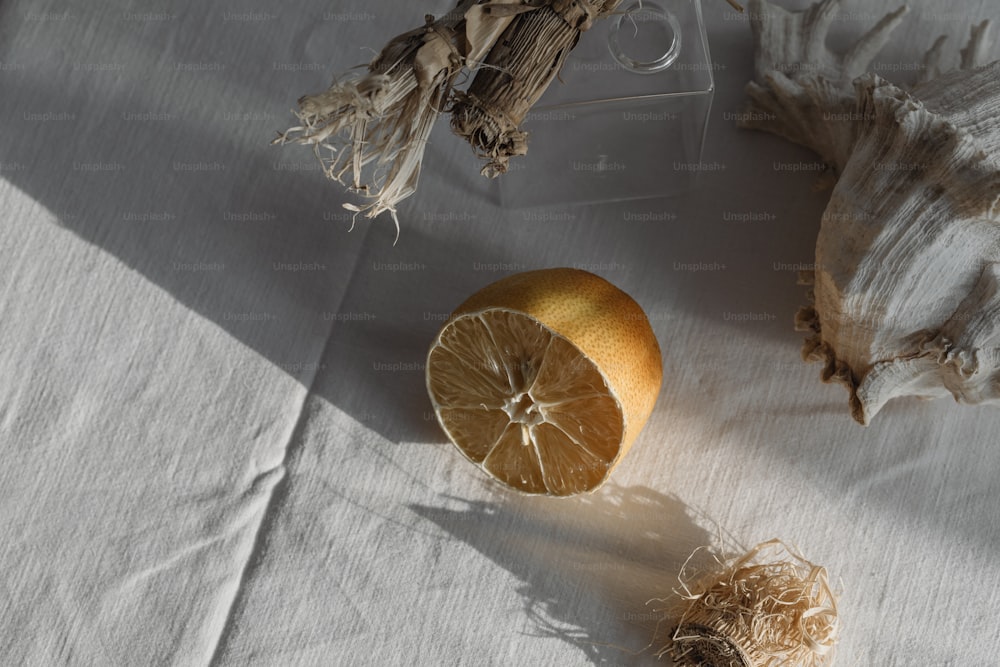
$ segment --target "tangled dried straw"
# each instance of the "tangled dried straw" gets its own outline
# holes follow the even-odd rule
[[[691,582],[685,581],[683,569],[680,578],[682,599],[670,616],[678,619],[669,639],[656,656],[669,655],[678,666],[741,667],[772,667],[792,665],[799,667],[821,667],[831,664],[840,629],[836,596],[830,588],[825,569],[808,561],[778,539],[760,544],[744,556],[719,563],[717,568]]]

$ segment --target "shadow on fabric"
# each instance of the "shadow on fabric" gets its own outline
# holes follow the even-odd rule
[[[581,650],[594,665],[665,665],[670,661],[655,659],[656,648],[669,632],[668,621],[658,609],[673,600],[680,570],[694,550],[712,544],[712,536],[695,522],[695,513],[678,498],[641,486],[625,487],[609,484],[593,494],[563,500],[513,495],[501,502],[460,500],[468,509],[452,510],[410,504],[410,509],[472,547],[517,577],[522,582],[518,589],[533,636],[560,639]],[[707,550],[701,550],[691,559],[690,568],[696,568],[708,558]],[[651,599],[664,598],[662,603]]]

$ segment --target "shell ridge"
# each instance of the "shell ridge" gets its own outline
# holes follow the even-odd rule
[[[1000,60],[987,65],[990,42],[988,21],[974,26],[960,54],[960,68],[942,74],[945,39],[939,37],[924,55],[925,72],[913,86],[902,86],[867,70],[906,9],[889,12],[842,53],[827,47],[827,37],[841,0],[824,0],[800,11],[782,10],[766,0],[749,0],[755,53],[755,77],[747,86],[749,113],[740,126],[771,132],[815,151],[839,176],[822,219],[816,247],[816,260],[807,304],[795,316],[795,329],[808,333],[802,348],[803,360],[822,363],[821,379],[848,387],[852,416],[865,425],[896,396],[952,396],[960,402],[1000,404],[1000,147]]]

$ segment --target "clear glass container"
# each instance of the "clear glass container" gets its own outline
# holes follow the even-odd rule
[[[590,31],[585,32],[565,63],[560,74],[527,117],[521,128],[529,132],[527,155],[511,159],[508,172],[497,179],[502,205],[517,208],[564,204],[615,201],[675,195],[691,188],[699,172],[704,138],[714,92],[713,69],[699,0],[625,0],[616,14],[596,22]]]

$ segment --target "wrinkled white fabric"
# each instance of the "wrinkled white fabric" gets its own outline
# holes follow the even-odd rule
[[[646,647],[657,621],[648,599],[669,595],[685,557],[698,545],[783,538],[826,567],[843,592],[840,665],[996,665],[1000,526],[1000,411],[938,402],[894,401],[867,430],[851,421],[844,389],[819,383],[819,368],[802,363],[792,317],[806,298],[793,269],[809,262],[826,194],[811,190],[816,174],[783,167],[815,158],[779,139],[734,128],[752,66],[749,28],[723,1],[705,3],[718,85],[703,159],[726,167],[703,175],[701,187],[677,198],[547,210],[555,216],[501,208],[471,167],[468,150],[444,131],[434,133],[418,193],[400,208],[400,241],[388,217],[350,227],[341,187],[324,181],[306,147],[270,147],[267,140],[294,122],[288,108],[394,35],[449,5],[433,1],[411,11],[383,0],[286,6],[180,3],[141,9],[128,2],[4,3],[0,10],[0,446],[0,663],[13,665],[658,664]],[[511,272],[550,266],[588,267],[628,291],[649,313],[664,352],[665,382],[654,415],[608,487],[591,496],[560,501],[516,497],[491,484],[447,443],[430,412],[423,379],[423,357],[444,316],[473,290]],[[880,58],[885,76],[907,78],[893,63],[920,62],[921,47],[946,32],[956,56],[971,24],[996,13],[989,2],[966,2],[960,14],[945,0],[913,1],[913,11]],[[893,4],[849,2],[832,38],[847,44]]]

